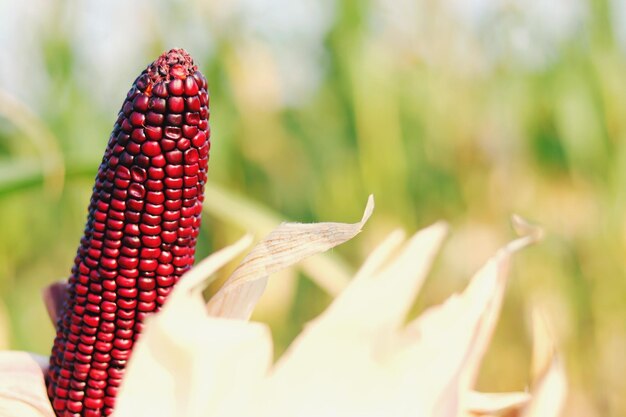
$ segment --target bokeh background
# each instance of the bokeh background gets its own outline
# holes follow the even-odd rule
[[[54,334],[39,296],[44,285],[67,276],[84,226],[93,179],[119,107],[132,81],[147,64],[170,47],[186,47],[210,81],[212,146],[206,211],[198,253],[201,257],[251,231],[260,236],[281,220],[316,221],[358,221],[369,193],[376,195],[376,212],[360,236],[326,256],[275,278],[255,317],[272,325],[278,356],[309,319],[321,312],[378,241],[398,226],[412,232],[441,218],[449,222],[452,232],[416,304],[414,315],[464,287],[472,273],[499,246],[515,235],[508,224],[511,213],[518,213],[545,227],[546,241],[517,256],[502,318],[479,381],[480,390],[523,390],[529,383],[530,344],[527,312],[539,305],[553,322],[570,381],[569,404],[564,416],[626,416],[626,281],[625,277],[626,201],[626,3],[619,0],[321,0],[94,1],[0,0],[0,347],[48,353]]]

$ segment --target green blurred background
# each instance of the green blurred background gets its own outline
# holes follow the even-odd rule
[[[212,146],[207,204],[198,255],[202,256],[235,240],[247,230],[260,235],[281,220],[316,221],[358,221],[369,193],[376,195],[376,212],[361,235],[308,267],[276,276],[255,318],[271,323],[278,355],[306,322],[320,312],[373,247],[398,226],[412,232],[442,218],[451,224],[451,234],[416,304],[415,314],[465,286],[472,273],[499,246],[515,235],[508,224],[511,213],[518,213],[546,228],[546,241],[517,256],[501,320],[479,382],[480,390],[522,390],[529,384],[530,345],[528,319],[531,306],[540,306],[553,323],[571,384],[567,416],[626,416],[626,282],[624,273],[626,214],[626,4],[616,0],[332,0],[134,1],[0,1],[0,346],[47,354],[54,336],[39,295],[44,285],[67,276],[82,232],[94,176],[121,102],[136,75],[161,52],[172,47],[186,47],[208,78],[211,92]]]

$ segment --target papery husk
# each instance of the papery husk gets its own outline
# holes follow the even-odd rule
[[[49,358],[25,352],[11,351],[0,351],[0,416],[5,417],[56,417],[46,393],[43,370],[47,365]]]
[[[524,410],[522,417],[555,417],[560,416],[565,404],[567,393],[567,382],[564,367],[561,359],[556,350],[554,343],[554,332],[544,314],[541,310],[535,308],[532,313],[533,335],[533,372],[535,380],[532,392],[532,400]]]
[[[207,307],[210,314],[217,317],[223,317],[248,319],[262,294],[265,288],[269,275],[275,273],[311,256],[328,250],[351,239],[358,234],[373,212],[374,206],[374,199],[370,196],[361,221],[353,224],[337,223],[315,223],[311,224],[293,223],[284,223],[279,226],[255,246],[218,292],[209,301]]]
[[[118,400],[115,417],[129,417],[138,415],[195,417],[258,416],[327,416],[358,417],[409,416],[430,417],[497,416],[556,417],[562,405],[562,374],[553,360],[533,386],[532,397],[527,393],[484,394],[472,391],[477,374],[497,321],[506,285],[511,256],[541,236],[532,227],[524,229],[528,234],[506,245],[473,277],[465,291],[428,310],[405,326],[404,320],[447,232],[446,224],[438,223],[419,232],[405,242],[403,232],[395,231],[371,255],[350,284],[319,317],[309,323],[281,358],[272,366],[271,339],[267,326],[246,321],[263,291],[268,274],[294,263],[298,258],[332,246],[357,234],[371,213],[369,203],[362,220],[356,224],[284,225],[252,250],[215,298],[205,307],[201,292],[208,277],[249,245],[249,238],[211,256],[186,276],[172,294],[162,311],[147,321],[144,335],[135,347]],[[558,398],[550,409],[550,393]]]

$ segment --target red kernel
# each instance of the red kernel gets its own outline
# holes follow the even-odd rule
[[[153,126],[146,126],[145,129],[145,133],[148,138],[155,141],[160,140],[162,137],[162,129],[161,127]]]
[[[174,79],[169,82],[168,87],[169,92],[173,95],[178,96],[182,95],[184,91],[184,84],[182,80],[178,79]]]
[[[169,111],[170,111],[174,113],[181,113],[183,112],[185,107],[184,100],[182,97],[177,97],[173,96],[168,98],[167,106]]]
[[[145,121],[145,117],[144,113],[132,112],[130,116],[130,121],[134,126],[138,127],[143,126],[143,125]]]
[[[160,154],[161,150],[158,142],[152,141],[146,141],[142,146],[142,152],[146,155],[150,157],[152,157]]]
[[[185,95],[189,96],[193,96],[197,94],[198,94],[198,86],[193,77],[188,77],[185,79],[184,86],[184,91]]]

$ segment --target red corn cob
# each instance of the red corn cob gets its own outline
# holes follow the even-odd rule
[[[58,324],[47,377],[48,393],[57,416],[99,416],[112,414],[116,395],[133,345],[141,331],[144,318],[159,309],[177,281],[193,264],[196,240],[199,232],[210,141],[207,83],[189,55],[181,48],[163,54],[135,80],[120,111],[97,175],[90,203],[87,223],[69,280],[69,295]]]

